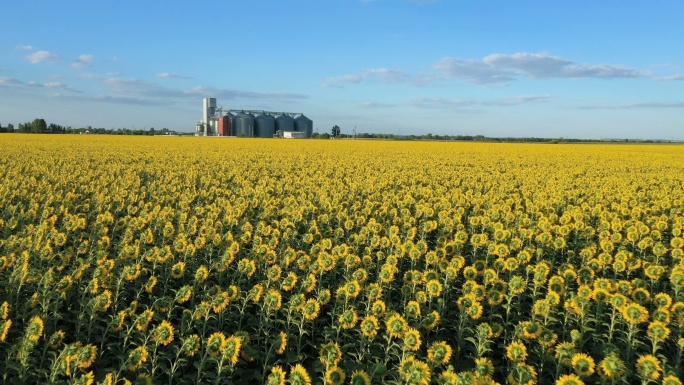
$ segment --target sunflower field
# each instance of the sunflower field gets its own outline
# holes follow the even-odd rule
[[[684,151],[677,145],[596,145],[288,140],[149,137],[3,135],[0,142],[0,383],[5,384],[427,384],[669,384],[682,384],[684,364]]]

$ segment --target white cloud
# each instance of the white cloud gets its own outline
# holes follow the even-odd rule
[[[512,97],[487,100],[471,99],[456,99],[434,98],[423,98],[413,101],[412,105],[422,108],[437,109],[460,109],[468,107],[507,107],[533,103],[540,103],[547,102],[552,99],[552,95],[525,95]]]
[[[581,109],[591,109],[589,110],[598,109],[684,109],[684,101],[677,101],[675,102],[639,102],[629,103],[610,105],[603,105],[581,106],[577,108]]]
[[[26,56],[26,59],[30,61],[31,63],[35,64],[41,62],[58,58],[57,56],[53,54],[48,51],[40,50],[42,51],[38,51]]]
[[[20,44],[16,46],[16,49],[23,50],[33,50],[34,48],[33,46],[29,45],[24,45]]]
[[[393,104],[375,102],[365,102],[361,104],[361,108],[367,109],[384,108],[388,108],[396,106]]]
[[[71,67],[76,70],[81,70],[91,66],[94,60],[94,59],[93,55],[87,54],[81,54],[76,61],[71,64]]]
[[[102,80],[102,84],[106,87],[111,95],[131,98],[128,100],[135,101],[137,97],[143,100],[178,99],[193,99],[209,96],[224,99],[246,98],[251,99],[272,99],[284,101],[307,98],[306,96],[299,94],[280,92],[263,92],[243,91],[216,87],[198,86],[187,89],[178,89],[165,87],[139,79],[131,78],[109,78]]]
[[[678,75],[673,75],[659,78],[659,80],[672,81],[684,81],[684,74],[680,74]]]
[[[80,93],[81,91],[73,88],[67,85],[60,82],[51,82],[41,83],[30,81],[32,82],[24,82],[18,79],[14,78],[4,77],[0,77],[0,88],[9,88],[23,90],[36,90],[43,89],[56,90],[56,89],[69,92]]]
[[[411,78],[411,76],[402,70],[381,67],[377,68],[364,69],[360,73],[331,77],[324,80],[323,85],[326,88],[331,87],[342,88],[346,84],[357,84],[367,80],[385,83],[407,83]]]
[[[192,77],[176,74],[165,72],[154,75],[157,78],[178,79],[192,79]]]
[[[497,53],[485,57],[481,60],[475,59],[463,59],[448,57],[444,58],[437,62],[435,68],[450,76],[478,84],[504,84],[518,77],[527,77],[535,79],[560,78],[633,78],[649,76],[650,72],[626,66],[607,64],[581,64],[568,59],[543,53],[527,53],[501,54]]]

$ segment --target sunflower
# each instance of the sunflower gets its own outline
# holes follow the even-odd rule
[[[181,351],[185,356],[189,357],[193,357],[200,348],[201,339],[197,334],[193,334],[183,339],[182,345],[181,347]]]
[[[526,339],[535,339],[539,337],[542,333],[543,329],[542,325],[535,321],[525,321],[521,323],[522,332],[523,332],[522,337]]]
[[[557,385],[584,385],[584,383],[581,379],[581,378],[574,374],[567,374],[559,377],[557,381],[554,383]]]
[[[295,286],[298,280],[298,279],[297,275],[293,272],[291,270],[288,274],[282,281],[281,287],[283,291],[288,292],[292,290]]]
[[[261,284],[257,284],[253,286],[252,287],[247,294],[247,298],[255,303],[259,302],[263,294],[264,290],[263,286]]]
[[[226,339],[223,345],[223,349],[222,356],[229,361],[232,365],[236,364],[239,356],[242,345],[242,339],[236,335],[232,335]]]
[[[341,325],[343,329],[349,329],[353,328],[356,324],[358,320],[358,316],[356,311],[353,307],[346,310],[339,316],[338,321]]]
[[[85,369],[91,366],[95,360],[97,355],[97,347],[91,344],[81,347],[76,353],[76,363],[79,368]]]
[[[416,318],[420,316],[421,314],[420,304],[416,301],[409,301],[405,307],[404,315],[405,313],[408,318]]]
[[[286,347],[287,347],[288,337],[287,333],[280,331],[277,337],[277,343],[276,354],[280,354],[278,355],[284,354]]]
[[[184,285],[176,292],[175,301],[180,304],[182,304],[188,301],[192,295],[193,290],[193,286],[188,285]]]
[[[443,365],[449,362],[452,354],[452,349],[450,345],[443,341],[436,341],[430,345],[427,352],[428,356],[428,360],[434,364],[439,365]]]
[[[225,335],[221,332],[214,332],[206,341],[206,350],[211,356],[216,357],[223,353],[224,347],[225,347],[226,339]]]
[[[314,299],[309,299],[299,308],[302,314],[306,320],[311,321],[317,318],[319,314],[320,310],[320,303]]]
[[[43,333],[44,325],[43,321],[39,315],[34,315],[30,320],[26,329],[26,335],[29,340],[34,343],[37,343]],[[11,322],[5,322],[5,328],[9,330],[9,325],[11,325]],[[7,333],[3,333],[4,336]]]
[[[430,383],[431,374],[429,366],[425,363],[411,356],[403,360],[399,365],[399,373],[401,377],[405,382],[405,384],[417,384],[426,385]]]
[[[327,367],[336,367],[342,358],[342,352],[339,346],[336,342],[329,342],[323,345],[322,344],[319,354],[321,363]]]
[[[663,378],[662,383],[664,385],[682,385],[682,381],[673,374],[671,374]]]
[[[532,385],[536,383],[537,378],[537,374],[534,368],[521,362],[516,362],[512,369],[511,369],[507,378],[509,383],[513,385]]]
[[[516,275],[514,275],[510,280],[508,284],[510,290],[513,294],[517,295],[521,294],[525,291],[527,284],[524,278],[520,276]]]
[[[0,319],[5,320],[8,318],[9,314],[9,309],[10,307],[8,302],[6,301],[4,301],[0,307]],[[1,272],[1,268],[0,270]]]
[[[421,323],[421,326],[428,330],[431,330],[435,328],[439,323],[441,318],[439,312],[435,310],[433,310],[433,311],[427,314],[424,318]]]
[[[230,297],[227,292],[221,291],[216,294],[211,300],[211,305],[214,312],[218,314],[224,311],[228,305],[230,301]]]
[[[544,328],[541,334],[538,338],[538,340],[541,345],[545,347],[550,347],[554,345],[557,341],[558,335],[550,329]]]
[[[263,303],[265,308],[268,312],[272,311],[276,311],[280,309],[282,305],[282,297],[279,291],[274,289],[269,289],[267,293],[263,298]]]
[[[673,301],[671,296],[666,293],[659,293],[654,296],[653,301],[654,303],[659,309],[664,308],[669,308],[672,304]]]
[[[366,297],[371,301],[374,301],[379,299],[382,298],[382,292],[383,292],[382,288],[379,284],[375,283],[371,283],[366,287],[365,292]]]
[[[178,262],[172,266],[171,271],[171,276],[176,279],[183,277],[185,270],[185,263],[181,261]]]
[[[405,332],[408,327],[406,320],[401,316],[397,314],[394,314],[387,318],[386,322],[386,326],[388,334],[392,337],[398,338],[402,338]]]
[[[650,339],[655,343],[661,342],[665,341],[670,334],[670,329],[663,323],[659,321],[654,321],[649,324],[647,329],[647,333]]]
[[[527,356],[527,350],[525,346],[522,342],[516,341],[512,341],[506,349],[506,355],[511,361],[516,362],[524,362]]]
[[[313,274],[308,274],[306,278],[302,281],[302,286],[303,290],[307,293],[309,293],[314,290],[317,284],[317,280],[315,275]]]
[[[582,377],[589,376],[594,373],[595,365],[594,361],[592,357],[586,354],[582,353],[577,353],[572,356],[571,365],[576,374]]]
[[[155,328],[153,332],[154,337],[153,338],[156,342],[162,345],[166,346],[172,342],[174,338],[174,328],[167,320],[163,320],[160,325]]]
[[[360,329],[364,336],[372,340],[377,334],[379,326],[378,321],[376,317],[372,315],[368,315],[360,322]]]
[[[351,374],[350,379],[350,385],[371,385],[371,381],[370,377],[366,371],[362,370],[356,370]]]
[[[279,366],[274,366],[276,367],[271,368],[271,372],[268,376],[266,381],[266,385],[285,385],[285,381],[286,377],[285,371]]]
[[[442,372],[439,376],[437,382],[440,385],[454,385],[458,384],[459,379],[456,373],[453,372],[453,368],[449,368],[448,370]]]
[[[662,368],[659,359],[654,356],[649,354],[650,355],[640,356],[636,364],[636,370],[639,376],[645,379],[652,380],[656,380],[661,376]]]
[[[338,367],[332,367],[325,372],[325,380],[326,384],[335,385],[342,385],[346,377],[345,372]]]
[[[65,337],[65,332],[61,330],[59,330],[54,332],[51,336],[49,340],[49,345],[54,349],[55,349],[59,348],[62,344]],[[0,339],[0,340],[4,340],[5,339]]]
[[[475,360],[475,365],[474,372],[477,378],[483,379],[487,378],[491,378],[494,372],[494,366],[492,362],[489,358],[482,357]]]
[[[576,352],[576,348],[573,342],[562,342],[556,346],[555,351],[555,358],[562,364],[566,365],[570,365],[574,356]]]
[[[644,305],[648,302],[650,301],[650,295],[649,291],[642,287],[634,289],[634,290],[631,295],[633,300],[639,304]]]
[[[648,320],[649,314],[647,309],[641,305],[636,303],[631,303],[624,306],[619,309],[623,317],[628,323],[633,324],[637,324],[645,322]]]
[[[129,362],[128,368],[130,371],[134,371],[142,367],[147,360],[149,354],[147,350],[144,346],[140,346],[131,351],[128,356],[128,364]]]
[[[625,374],[626,368],[624,361],[615,353],[612,353],[607,356],[599,363],[598,368],[599,373],[603,378],[612,380],[621,378]]]
[[[480,318],[483,312],[483,306],[479,303],[481,302],[474,301],[466,310],[466,312],[471,319],[476,320]]]
[[[269,281],[274,282],[278,281],[281,277],[282,271],[281,267],[277,265],[272,265],[274,266],[269,267],[266,272],[266,275],[269,280]]]
[[[288,378],[288,383],[291,385],[311,385],[311,379],[306,369],[300,364],[296,364],[290,371]]]
[[[420,332],[414,328],[410,328],[404,333],[403,342],[404,346],[407,350],[411,351],[415,351],[419,350],[422,342]]]

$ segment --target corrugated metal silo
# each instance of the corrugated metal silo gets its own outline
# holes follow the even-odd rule
[[[303,114],[294,119],[295,123],[295,131],[304,132],[307,138],[311,138],[313,133],[313,122]]]
[[[249,113],[242,112],[235,115],[233,119],[233,132],[236,136],[253,137],[254,135],[254,116]]]
[[[293,118],[287,115],[282,114],[275,118],[276,122],[276,129],[280,131],[295,131],[295,122]]]
[[[233,115],[229,113],[219,118],[218,125],[218,135],[221,136],[229,136],[232,134],[231,130],[231,126]]]
[[[267,138],[273,137],[275,133],[276,123],[276,119],[271,115],[263,113],[255,117],[254,122],[254,137],[258,137]]]

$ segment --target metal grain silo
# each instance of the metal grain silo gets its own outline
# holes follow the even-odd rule
[[[276,130],[281,131],[293,131],[295,130],[294,125],[294,120],[291,116],[283,114],[284,115],[278,115],[276,119]]]
[[[313,133],[313,122],[303,114],[294,119],[295,123],[295,131],[301,132],[305,132],[307,138],[311,138]]]
[[[218,135],[221,136],[228,136],[232,135],[232,125],[233,115],[230,113],[228,113],[218,119]]]
[[[271,115],[266,114],[262,112],[262,113],[255,117],[254,122],[254,137],[270,138],[274,136],[276,128],[276,119]]]
[[[233,120],[233,132],[236,136],[253,137],[254,135],[254,117],[251,113],[247,113],[243,112],[236,114]]]

